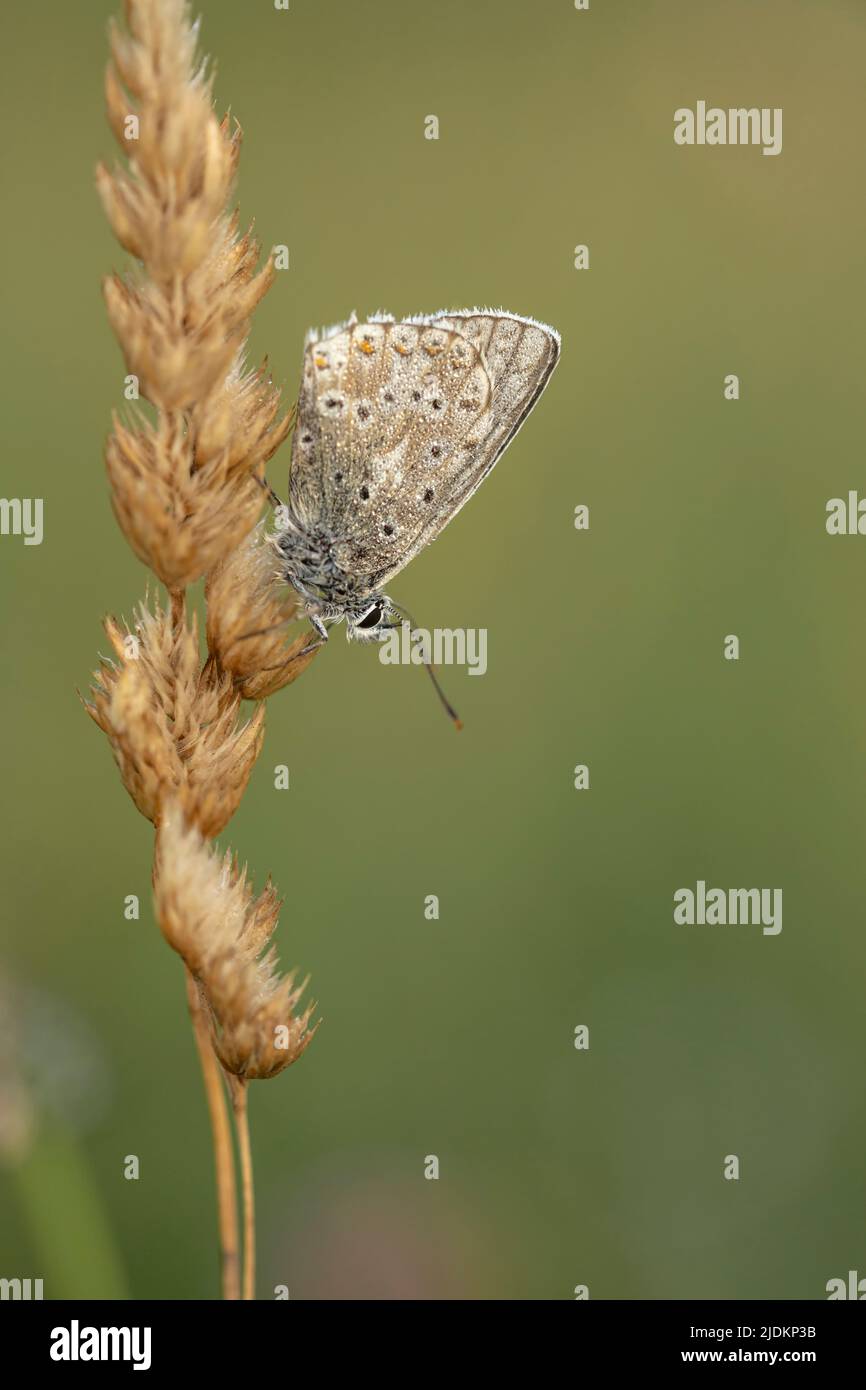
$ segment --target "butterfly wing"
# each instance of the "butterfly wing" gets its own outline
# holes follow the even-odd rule
[[[468,498],[486,477],[531,411],[545,388],[558,361],[560,350],[560,336],[554,329],[530,319],[495,311],[463,310],[433,317],[433,323],[455,328],[481,352],[493,385],[490,431],[485,440],[485,465],[464,501]]]
[[[559,338],[552,330],[516,316],[478,311],[461,311],[398,323],[383,316],[362,324],[350,321],[308,342],[292,454],[291,501],[294,512],[310,527],[321,526],[336,538],[335,559],[363,590],[373,592],[405,566],[441,530],[483,481],[539,397],[558,358]]]

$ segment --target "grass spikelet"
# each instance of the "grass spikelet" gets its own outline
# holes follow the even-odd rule
[[[219,856],[208,842],[225,828],[243,795],[264,741],[264,698],[296,678],[310,662],[310,635],[285,639],[286,621],[296,616],[295,601],[277,584],[273,551],[258,523],[262,511],[265,466],[292,426],[266,365],[248,371],[244,356],[251,315],[275,279],[271,259],[259,270],[260,246],[230,207],[240,150],[240,130],[214,112],[210,75],[196,57],[196,34],[185,0],[126,0],[126,29],[112,25],[106,94],[109,121],[127,161],[97,168],[97,188],[117,239],[138,265],[103,282],[108,317],[139,393],[154,409],[115,417],[104,451],[113,511],[132,550],[168,590],[168,602],[141,603],[130,626],[108,617],[104,626],[114,654],[101,660],[85,708],[107,738],[129,796],[157,831],[153,874],[156,912],[164,936],[185,961],[189,1007],[213,1128],[224,1298],[254,1298],[255,1250],[252,1159],[247,1111],[248,1082],[275,1076],[304,1053],[315,1031],[293,975],[279,976],[271,944],[280,902],[270,882],[257,898],[235,859]],[[207,575],[207,656],[203,662],[197,621],[187,617],[186,589]],[[228,1099],[238,1134],[244,1219],[243,1279]],[[244,698],[260,702],[249,719],[241,711]]]

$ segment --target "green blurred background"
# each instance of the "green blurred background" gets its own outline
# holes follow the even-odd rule
[[[267,743],[239,812],[222,839],[287,896],[277,940],[282,961],[309,972],[325,1023],[301,1063],[252,1092],[263,1298],[284,1282],[294,1298],[567,1298],[584,1282],[593,1298],[823,1298],[827,1279],[866,1269],[866,1111],[863,1092],[866,859],[866,539],[827,537],[825,502],[862,486],[866,10],[860,0],[668,1],[517,2],[293,0],[288,14],[258,1],[200,0],[203,48],[217,59],[217,97],[245,129],[238,202],[265,244],[287,243],[292,261],[257,314],[251,348],[294,393],[306,327],[385,307],[398,314],[498,303],[558,326],[563,360],[540,407],[492,478],[441,539],[390,587],[425,626],[488,628],[488,675],[443,674],[467,728],[456,737],[418,669],[386,667],[338,634],[304,678],[269,702]],[[120,786],[107,745],[75,699],[104,643],[99,615],[131,612],[148,582],[112,519],[100,451],[124,372],[100,299],[100,276],[125,264],[95,199],[93,164],[114,154],[100,93],[110,3],[51,3],[4,9],[4,495],[45,498],[44,544],[2,537],[2,889],[5,1034],[41,1117],[35,1140],[0,1166],[0,1276],[44,1276],[46,1296],[214,1297],[217,1291],[212,1152],[179,966],[151,919],[151,831]],[[675,147],[672,112],[697,103],[784,108],[784,152]],[[696,882],[784,888],[784,930],[674,926],[673,891]],[[722,660],[725,634],[740,636],[740,662]],[[740,375],[740,402],[723,400],[724,375]],[[573,790],[574,764],[590,765],[590,791]],[[290,765],[291,791],[273,790],[276,763]],[[123,920],[129,893],[142,896],[142,920]],[[591,269],[574,271],[575,244],[590,245]],[[740,1182],[722,1180],[728,1153],[740,1156]],[[576,504],[590,505],[590,531],[573,530]],[[123,1179],[126,1154],[141,1158],[140,1181]],[[440,141],[423,139],[425,115],[440,117]],[[440,1181],[424,1181],[426,1154],[439,1155]],[[579,1023],[590,1026],[590,1051],[572,1046]],[[429,893],[441,899],[440,921],[423,918]],[[285,491],[286,449],[270,473]]]

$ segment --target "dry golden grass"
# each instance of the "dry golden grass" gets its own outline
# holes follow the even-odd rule
[[[287,642],[285,629],[297,618],[296,597],[288,586],[275,584],[275,550],[261,524],[253,530],[238,547],[224,556],[207,577],[207,644],[223,671],[231,673],[240,694],[247,699],[263,699],[295,680],[309,665],[320,645],[308,627],[298,636]]]
[[[230,851],[221,857],[187,821],[179,801],[168,806],[158,831],[154,878],[157,914],[165,937],[177,951],[200,986],[203,999],[213,1016],[215,1049],[224,1068],[244,1081],[274,1076],[302,1054],[316,1030],[309,1028],[313,1005],[295,1013],[304,987],[295,985],[293,976],[278,976],[274,952],[267,948],[277,924],[280,901],[270,880],[258,898]]]
[[[126,0],[126,29],[112,25],[106,92],[109,119],[127,162],[97,169],[97,187],[116,237],[139,266],[104,282],[106,308],[129,372],[156,413],[152,421],[140,410],[113,420],[105,457],[114,514],[133,551],[170,592],[167,604],[142,602],[130,628],[109,617],[104,624],[115,656],[101,660],[87,709],[107,737],[124,783],[136,806],[157,828],[153,875],[156,918],[188,971],[188,999],[202,1062],[214,1133],[225,1297],[240,1296],[233,1160],[225,1091],[229,1089],[238,1127],[245,1215],[244,1297],[254,1296],[254,1246],[251,1157],[246,1116],[246,1083],[275,1075],[303,1053],[315,1032],[292,975],[280,978],[270,943],[280,905],[270,881],[257,898],[230,852],[221,856],[208,842],[223,830],[240,802],[264,740],[264,705],[244,719],[242,699],[261,700],[299,676],[316,652],[310,635],[286,637],[297,605],[275,574],[274,551],[261,526],[264,467],[292,428],[266,366],[248,371],[243,358],[252,314],[275,278],[271,259],[259,271],[260,246],[230,209],[240,149],[240,131],[214,113],[210,78],[196,56],[196,37],[185,0]],[[206,658],[202,659],[197,623],[187,619],[185,589],[206,576]]]
[[[168,610],[140,605],[133,631],[122,632],[113,619],[106,619],[105,628],[118,659],[104,659],[94,677],[93,698],[87,709],[108,738],[126,788],[141,813],[158,826],[167,797],[177,797],[188,819],[207,837],[219,834],[237,809],[264,740],[264,706],[260,704],[250,720],[240,723],[241,698],[231,678],[212,662],[201,668],[197,622],[175,626]]]

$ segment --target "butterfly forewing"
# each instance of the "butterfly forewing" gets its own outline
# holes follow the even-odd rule
[[[544,389],[558,360],[560,345],[559,335],[547,326],[518,316],[476,311],[459,311],[435,317],[434,321],[454,328],[465,335],[482,353],[493,387],[491,429],[485,441],[483,466],[474,480],[469,496],[486,476],[530,412]]]
[[[303,524],[332,534],[336,563],[372,591],[401,569],[440,532],[487,475],[540,394],[556,362],[559,341],[553,331],[510,315],[463,311],[399,323],[385,318],[343,325],[308,343],[292,452],[291,506]]]

